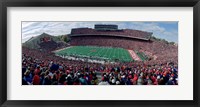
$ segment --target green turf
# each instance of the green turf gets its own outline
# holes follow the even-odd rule
[[[73,55],[81,57],[88,57],[95,58],[106,59],[112,61],[117,61],[115,60],[127,62],[133,61],[133,60],[130,55],[128,51],[126,49],[120,48],[103,47],[91,46],[74,46],[60,51],[59,52],[55,52],[57,53],[55,54],[62,55],[66,56]]]

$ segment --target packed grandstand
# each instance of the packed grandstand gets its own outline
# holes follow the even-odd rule
[[[22,84],[25,85],[178,85],[178,45],[175,43],[173,43],[154,37],[152,32],[141,31],[137,30],[129,29],[118,29],[118,25],[103,25],[99,24],[92,28],[73,28],[70,34],[57,37],[44,33],[38,36],[34,37],[23,43],[22,48]]]

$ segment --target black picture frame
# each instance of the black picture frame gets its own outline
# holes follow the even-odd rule
[[[200,92],[199,93],[200,87],[200,81],[199,65],[198,65],[200,60],[198,54],[200,50],[200,39],[199,37],[200,33],[199,29],[200,23],[200,0],[114,0],[76,0],[2,0],[0,3],[0,60],[0,105],[3,107],[13,107],[17,106],[21,107],[34,106],[74,106],[72,107],[85,106],[112,106],[119,107],[124,106],[128,107],[137,106],[144,107],[149,106],[156,107],[160,106],[167,107],[198,107],[200,104],[199,100]],[[193,69],[194,67],[193,76],[193,96],[194,96],[193,100],[167,100],[169,101],[162,100],[154,101],[156,100],[140,101],[121,101],[117,100],[117,101],[113,100],[105,101],[107,100],[95,101],[91,100],[91,101],[86,100],[76,101],[41,101],[37,100],[31,101],[13,101],[7,100],[7,67],[9,67],[7,64],[7,7],[75,7],[73,6],[84,7],[89,7],[87,6],[94,7],[193,7],[193,23],[194,27],[193,31],[194,33],[193,38],[194,42],[193,43]]]

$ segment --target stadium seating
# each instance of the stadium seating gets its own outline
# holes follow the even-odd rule
[[[22,84],[25,85],[178,85],[178,45],[171,44],[154,38],[150,38],[153,33],[127,29],[119,30],[96,30],[89,28],[77,28],[71,30],[70,41],[68,45],[61,43],[47,40],[39,44],[42,49],[45,49],[45,51],[35,49],[31,49],[22,47]],[[140,57],[144,61],[131,61],[126,62],[116,61],[116,63],[109,63],[103,64],[99,63],[89,62],[78,60],[65,59],[61,57],[55,55],[55,50],[61,50],[64,48],[68,48],[71,46],[82,46],[115,47],[122,48],[126,50],[130,50],[136,53],[135,55]],[[90,54],[95,53],[95,49],[94,52]]]

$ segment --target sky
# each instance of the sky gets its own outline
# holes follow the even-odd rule
[[[114,22],[99,22],[101,21],[95,22],[72,22],[45,22],[41,21],[43,22],[22,22],[22,41],[23,43],[32,37],[37,36],[43,33],[47,33],[54,36],[69,34],[70,34],[72,28],[86,27],[90,28],[94,28],[94,25],[97,24],[114,24],[118,25],[118,28],[121,29],[132,29],[145,31],[149,32],[153,32],[153,36],[157,37],[158,38],[164,39],[170,42],[173,42],[178,43],[178,22],[173,21],[153,22],[137,22],[131,21],[133,22],[128,21]]]

